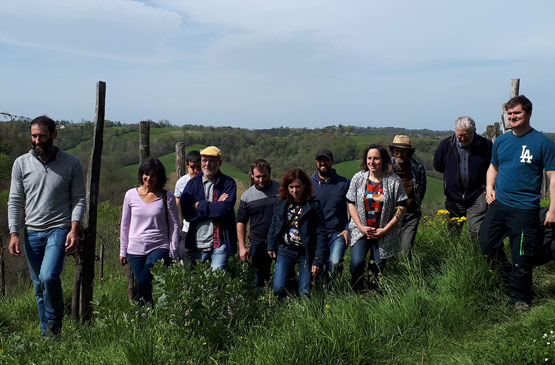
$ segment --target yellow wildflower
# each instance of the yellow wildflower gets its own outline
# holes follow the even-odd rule
[[[448,210],[444,209],[439,210],[437,211],[437,215],[445,215],[449,214]]]
[[[202,346],[206,346],[207,344],[206,340],[205,342],[202,343]]]
[[[461,216],[459,220],[463,222],[467,220],[467,217],[463,216],[462,217]]]
[[[325,307],[326,309],[330,309],[332,307],[328,304],[326,304]]]
[[[160,342],[162,339],[162,337],[158,337],[157,342]]]

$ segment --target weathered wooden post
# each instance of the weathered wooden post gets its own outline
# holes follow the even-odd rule
[[[181,177],[187,172],[185,168],[185,143],[183,142],[178,142],[175,147],[176,151],[176,168],[177,180]]]
[[[512,129],[509,123],[508,124],[507,114],[505,108],[505,103],[503,103],[502,106],[502,111],[501,122],[503,126],[503,133],[505,133]],[[510,98],[514,97],[519,95],[519,89],[520,79],[512,79],[511,82],[511,87]]]
[[[103,131],[105,116],[105,105],[106,83],[100,80],[97,84],[97,97],[94,126],[93,147],[89,162],[86,184],[86,208],[83,220],[84,241],[80,244],[76,254],[76,268],[72,306],[72,318],[84,321],[89,320],[92,315],[92,308],[94,272],[98,204],[99,181],[100,175],[101,159],[103,144]]]
[[[493,143],[500,134],[500,129],[499,122],[495,122],[494,124],[486,126],[486,138],[490,139]]]
[[[0,293],[2,296],[6,296],[5,272],[5,267],[3,251],[4,247],[3,246],[3,238],[0,234]]]

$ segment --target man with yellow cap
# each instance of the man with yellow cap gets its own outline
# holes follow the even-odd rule
[[[214,146],[210,146],[200,151],[201,157],[201,172],[189,181],[184,190],[181,197],[181,207],[183,218],[191,223],[185,241],[186,246],[193,256],[192,260],[210,261],[212,269],[224,269],[227,263],[228,257],[234,255],[237,247],[236,222],[234,208],[236,200],[236,193],[237,187],[234,179],[224,174],[219,170],[222,163],[220,150]]]
[[[409,254],[414,242],[421,216],[421,205],[425,195],[427,185],[426,174],[424,167],[419,161],[412,157],[415,150],[416,149],[412,147],[410,137],[403,135],[396,135],[389,147],[392,154],[392,164],[395,171],[401,179],[408,197],[407,202],[407,209],[403,217],[401,228],[401,234],[402,254],[405,255]]]

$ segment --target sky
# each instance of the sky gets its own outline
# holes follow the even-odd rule
[[[361,126],[445,130],[452,129],[456,118],[463,115],[472,116],[481,134],[487,125],[500,120],[501,106],[510,96],[511,79],[520,77],[520,93],[529,97],[535,104],[531,124],[540,131],[555,132],[555,124],[548,108],[555,95],[555,2],[551,0],[523,1],[375,0],[159,0],[147,1],[113,0],[1,0],[0,5],[0,112],[32,118],[44,114],[58,120],[80,121],[94,119],[97,80],[106,81],[106,119],[130,123],[146,120],[169,120],[173,125],[195,124],[249,128],[290,127],[316,128],[339,124]]]

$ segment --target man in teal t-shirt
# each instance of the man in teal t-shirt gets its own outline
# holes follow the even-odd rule
[[[485,257],[491,262],[501,265],[501,272],[511,291],[511,298],[517,309],[528,310],[532,299],[532,260],[535,249],[536,233],[541,224],[555,224],[555,148],[553,142],[542,133],[537,131],[530,126],[530,119],[532,112],[532,102],[522,95],[510,99],[505,106],[512,131],[498,137],[493,146],[491,163],[487,173],[486,192],[486,200],[490,205],[480,232],[480,244]],[[539,222],[539,213],[543,172],[544,168],[550,180],[550,207],[544,222]],[[510,265],[503,249],[503,237],[509,235],[513,265]]]

